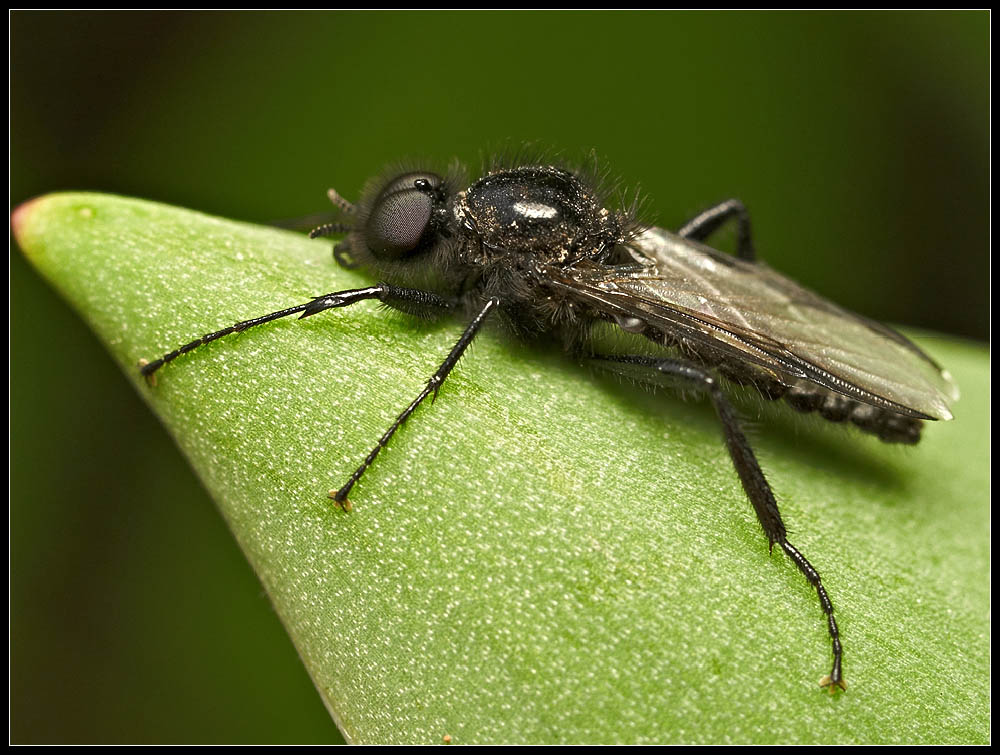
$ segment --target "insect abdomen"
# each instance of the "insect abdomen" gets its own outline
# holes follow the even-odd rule
[[[792,407],[801,412],[816,412],[823,418],[833,422],[850,422],[862,430],[877,436],[881,440],[888,443],[916,444],[919,440],[923,424],[922,420],[904,416],[891,411],[860,402],[812,384],[805,383],[789,386],[782,396]]]
[[[923,420],[901,415],[886,409],[860,402],[810,382],[804,381],[790,385],[773,378],[747,371],[746,367],[724,362],[716,367],[724,377],[742,385],[750,385],[756,388],[765,399],[772,400],[783,399],[796,410],[803,413],[815,412],[825,419],[834,423],[849,422],[865,432],[875,435],[884,442],[891,443],[914,444],[919,443]]]

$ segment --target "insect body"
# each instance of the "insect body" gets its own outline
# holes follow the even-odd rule
[[[352,509],[348,494],[402,424],[428,396],[435,394],[482,327],[492,319],[522,338],[555,340],[572,354],[617,372],[661,378],[708,396],[719,416],[730,457],[770,545],[783,550],[817,591],[831,638],[833,661],[823,687],[847,689],[842,672],[842,649],[832,603],[815,568],[788,540],[776,500],[718,377],[757,388],[768,399],[784,399],[799,411],[815,411],[828,420],[850,422],[887,442],[916,443],[925,420],[950,419],[949,404],[958,394],[948,375],[908,340],[891,329],[837,307],[755,261],[747,211],[734,199],[704,211],[675,233],[639,226],[632,212],[609,210],[598,189],[580,175],[549,164],[495,168],[469,185],[457,169],[443,175],[427,171],[403,171],[369,183],[356,207],[332,191],[330,197],[350,221],[316,228],[311,236],[347,234],[333,254],[341,264],[369,268],[380,282],[366,288],[336,292],[208,334],[140,367],[147,379],[165,364],[203,344],[294,313],[303,318],[370,298],[419,317],[462,317],[466,329],[422,391],[396,419],[354,473],[330,497],[346,511]],[[593,337],[594,325],[602,321],[649,340],[654,353],[601,353]],[[737,222],[737,256],[723,254],[699,243],[727,221]]]

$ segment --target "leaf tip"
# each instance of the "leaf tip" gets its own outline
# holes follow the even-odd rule
[[[26,201],[17,206],[11,214],[11,230],[19,246],[26,252],[29,251],[25,248],[24,239],[26,230],[30,223],[33,214],[41,203],[45,198],[45,196],[40,196]]]

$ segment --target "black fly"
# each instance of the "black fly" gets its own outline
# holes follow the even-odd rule
[[[470,185],[457,167],[443,175],[424,170],[398,171],[369,183],[356,207],[331,190],[330,197],[347,221],[315,228],[312,237],[346,233],[333,255],[341,265],[367,267],[380,282],[366,288],[336,292],[208,334],[140,367],[149,380],[161,366],[205,343],[294,313],[303,318],[370,298],[419,317],[455,316],[467,324],[462,335],[425,387],[392,424],[345,484],[329,496],[346,511],[352,509],[348,494],[400,426],[426,398],[436,392],[487,321],[498,321],[521,338],[554,340],[574,355],[637,378],[655,377],[708,396],[718,414],[728,452],[771,548],[778,544],[817,591],[832,642],[833,664],[821,686],[846,689],[841,667],[842,649],[832,604],[815,568],[788,540],[776,500],[718,377],[755,388],[767,399],[783,398],[798,411],[816,412],[830,421],[849,422],[889,443],[917,443],[924,420],[950,420],[949,403],[959,396],[948,374],[906,338],[887,327],[837,307],[756,261],[747,211],[738,200],[728,200],[700,214],[675,233],[638,225],[632,211],[609,210],[594,183],[573,172],[542,163],[494,168]],[[592,338],[593,326],[602,321],[649,340],[653,353],[602,353]],[[725,255],[700,243],[728,220],[737,223],[737,256]]]

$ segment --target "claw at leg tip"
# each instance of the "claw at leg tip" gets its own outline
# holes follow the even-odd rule
[[[143,376],[147,382],[151,386],[156,386],[156,377],[155,373],[148,374],[142,373],[142,371],[145,367],[149,365],[149,361],[144,358],[140,358],[138,361],[138,366]]]
[[[342,501],[338,498],[340,490],[330,490],[327,496],[334,501],[336,505],[346,512],[350,512],[352,510],[353,506],[349,499],[345,498]]]
[[[834,683],[830,675],[825,675],[820,682],[820,686],[827,688],[830,694],[835,694],[838,688],[843,691],[846,691],[847,687],[846,681],[842,678]]]

